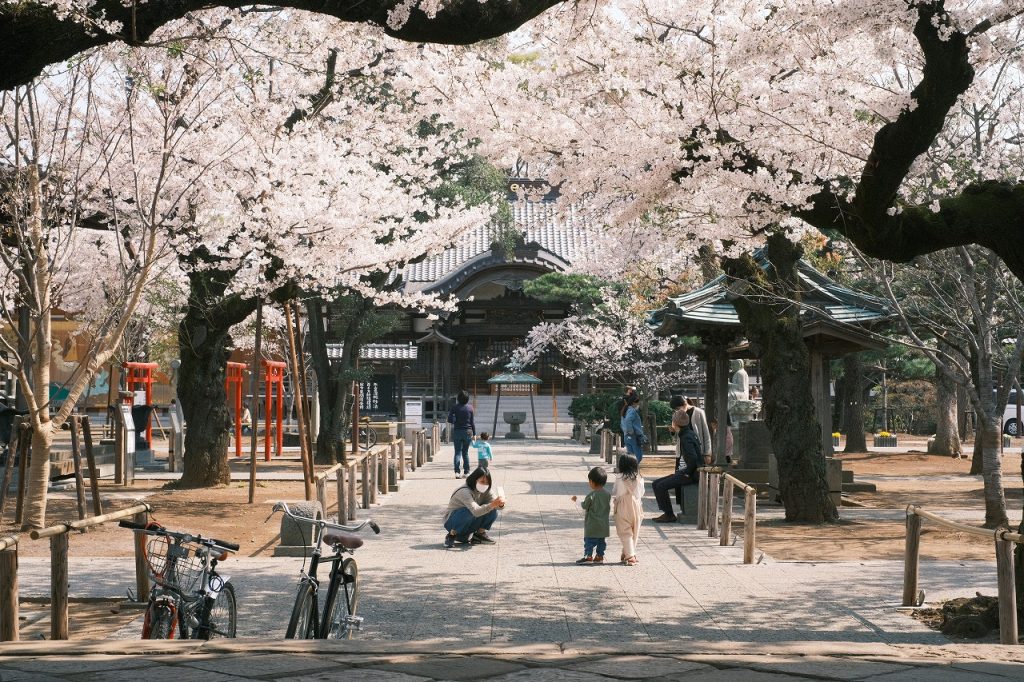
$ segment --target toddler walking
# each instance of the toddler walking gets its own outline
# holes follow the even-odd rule
[[[589,563],[603,563],[607,544],[606,539],[610,534],[609,514],[611,501],[611,497],[604,487],[607,481],[607,474],[602,467],[594,467],[588,474],[588,481],[592,490],[581,503],[581,507],[585,510],[584,529],[584,556],[575,562],[581,565]],[[572,495],[571,500],[576,503],[577,497]]]
[[[639,464],[636,458],[628,454],[619,456],[618,463],[619,476],[613,487],[613,512],[617,534],[622,544],[622,552],[621,561],[627,565],[636,565],[638,561],[636,550],[641,522],[643,518],[642,500],[644,493],[644,480],[639,471]]]
[[[491,447],[489,443],[490,436],[488,432],[481,432],[477,438],[472,441],[473,447],[477,450],[478,463],[477,461],[478,468],[487,469],[490,461],[493,457]]]

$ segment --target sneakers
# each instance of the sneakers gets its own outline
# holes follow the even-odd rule
[[[455,542],[459,544],[469,544],[471,541],[469,537],[465,536],[456,536],[455,538]]]
[[[604,561],[604,557],[602,556],[597,556],[593,558],[593,563],[597,564],[598,563],[603,563]]]
[[[494,544],[497,542],[489,536],[485,531],[477,531],[474,535],[471,541],[474,544]]]
[[[589,563],[593,563],[595,559],[589,556],[585,556],[575,561],[576,565],[583,565]]]
[[[669,515],[663,513],[663,514],[651,520],[655,523],[673,523],[677,522],[677,517],[673,515]]]
[[[463,475],[461,473],[457,472],[455,472],[455,478],[458,479],[462,479],[463,477]]]
[[[455,536],[450,534],[446,534],[444,541],[444,545],[446,548],[450,548],[454,547],[455,540]]]

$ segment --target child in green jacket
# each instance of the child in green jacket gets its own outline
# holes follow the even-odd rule
[[[604,488],[607,481],[607,472],[601,467],[595,467],[588,473],[588,480],[592,491],[586,496],[580,506],[585,510],[584,531],[584,556],[575,563],[582,565],[589,563],[603,563],[606,546],[606,539],[610,534],[609,518],[611,502],[611,496]],[[577,496],[572,496],[573,503],[577,500]]]

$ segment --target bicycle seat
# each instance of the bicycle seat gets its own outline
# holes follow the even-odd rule
[[[347,549],[353,550],[362,546],[364,541],[360,538],[350,534],[338,532],[325,533],[323,540],[330,545],[340,545]]]

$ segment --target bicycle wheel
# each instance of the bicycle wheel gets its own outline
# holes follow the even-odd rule
[[[314,606],[316,597],[313,586],[309,582],[304,580],[300,584],[291,616],[285,634],[285,639],[311,639],[315,638],[313,618]]]
[[[333,581],[325,604],[326,622],[326,629],[325,638],[332,639],[351,639],[355,631],[358,627],[358,623],[355,619],[358,602],[358,569],[355,560],[350,557],[343,560],[341,575],[337,581]]]
[[[363,450],[371,450],[377,443],[377,437],[374,429],[367,427],[362,427],[358,429],[359,448]]]
[[[147,609],[144,619],[142,639],[173,639],[176,619],[176,612],[170,605],[163,603],[151,603]]]
[[[208,619],[208,627],[198,629],[202,633],[206,633],[204,639],[211,639],[216,637],[235,638],[237,623],[237,603],[233,585],[229,583],[225,583],[210,608]]]

